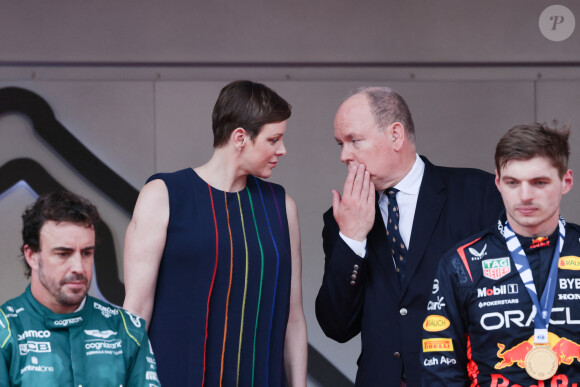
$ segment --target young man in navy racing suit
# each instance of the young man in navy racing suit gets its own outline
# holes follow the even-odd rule
[[[498,143],[495,156],[497,186],[502,196],[506,210],[496,225],[460,243],[440,263],[433,285],[424,322],[421,361],[425,386],[575,386],[580,385],[580,270],[580,228],[563,220],[559,215],[561,198],[573,187],[572,171],[568,169],[569,146],[568,142],[569,130],[558,131],[543,124],[514,126]]]

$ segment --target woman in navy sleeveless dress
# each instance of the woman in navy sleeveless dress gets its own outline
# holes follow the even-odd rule
[[[213,111],[214,154],[207,163],[197,168],[153,175],[141,191],[125,240],[125,276],[126,296],[124,307],[148,320],[151,344],[156,355],[159,379],[163,386],[306,386],[306,326],[302,308],[300,240],[296,206],[281,186],[261,180],[269,177],[279,158],[286,153],[282,139],[290,112],[288,103],[266,86],[248,81],[236,81],[223,88]]]

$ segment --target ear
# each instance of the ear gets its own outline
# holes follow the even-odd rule
[[[569,169],[564,175],[562,179],[562,195],[566,194],[567,193],[572,189],[573,185],[573,175],[572,170]]]
[[[499,189],[500,181],[500,177],[497,169],[495,169],[495,184],[498,189]]]
[[[406,135],[404,126],[399,122],[395,122],[389,126],[387,131],[388,133],[388,141],[392,141],[393,146],[394,150],[399,151],[403,146],[405,141]]]
[[[37,270],[38,268],[38,252],[33,251],[30,247],[29,245],[24,245],[23,250],[24,256],[28,264],[33,270]]]
[[[246,130],[241,127],[237,127],[232,133],[230,137],[230,140],[232,144],[235,149],[240,150],[244,146],[246,139]]]

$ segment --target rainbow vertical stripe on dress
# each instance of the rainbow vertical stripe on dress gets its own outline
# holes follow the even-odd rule
[[[162,179],[168,188],[170,204],[170,218],[165,251],[160,265],[154,312],[149,334],[157,359],[159,376],[162,384],[172,386],[285,386],[283,355],[285,332],[289,309],[291,266],[290,246],[286,213],[284,188],[249,175],[244,191],[224,192],[209,186],[190,168],[173,173],[153,175],[149,180]]]

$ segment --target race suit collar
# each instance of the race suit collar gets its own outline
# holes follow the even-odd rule
[[[69,314],[58,314],[51,311],[51,310],[40,303],[35,299],[31,292],[30,285],[28,285],[25,292],[25,297],[32,309],[37,313],[44,316],[45,324],[48,329],[65,329],[82,324],[84,320],[83,316],[84,314],[84,306],[86,302],[86,296],[78,310]]]
[[[542,250],[547,248],[551,250],[555,245],[557,240],[558,234],[558,227],[549,236],[537,237],[534,238],[517,235],[521,245],[527,255],[535,251]]]

